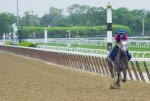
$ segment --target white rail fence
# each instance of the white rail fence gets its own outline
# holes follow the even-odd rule
[[[49,46],[39,45],[40,48],[46,48],[52,50],[58,50],[62,51],[60,50],[65,51],[76,52],[87,53],[98,54],[103,55],[107,55],[108,50],[107,52],[107,50],[97,49],[93,49],[79,48],[75,48],[63,47],[53,46]],[[134,58],[148,58],[149,57],[150,59],[150,52],[145,52],[147,51],[143,52],[135,51],[130,51],[130,53],[133,57]]]
[[[107,63],[106,55],[102,55],[106,53],[104,53],[100,54],[88,53],[81,52],[84,50],[74,51],[58,50],[52,49],[34,48],[24,47],[12,46],[0,45],[0,51],[10,52],[16,54],[25,56],[42,60],[50,62],[58,65],[62,65],[69,68],[78,69],[84,71],[95,73],[102,75],[105,75],[110,76],[109,69],[108,69],[109,67]],[[149,65],[146,64],[150,62],[150,58],[133,58],[129,63],[129,67],[127,71],[127,76],[128,80],[134,80],[142,82],[146,82],[149,83],[150,81]],[[80,52],[78,51],[82,51]]]
[[[102,46],[106,46],[107,44],[107,42],[105,38],[49,38],[48,41],[48,43],[59,44],[57,45],[61,44],[65,44],[67,45],[68,43],[75,44],[80,46],[81,45],[87,45]],[[133,38],[128,40],[128,45],[129,47],[138,48],[150,48],[150,40],[136,40]],[[44,39],[27,39],[26,41],[30,42],[39,43],[44,43]],[[7,39],[5,41],[13,42],[13,40]],[[0,44],[4,43],[4,41],[2,40],[0,40]],[[114,46],[114,41],[113,44]]]
[[[66,44],[68,43],[80,45],[87,45],[102,46],[106,46],[107,44],[107,42],[105,38],[101,39],[97,40],[99,39],[82,38],[69,38],[71,39],[67,38],[49,38],[48,41],[48,43],[59,44]],[[139,40],[129,39],[128,41],[128,45],[129,47],[138,48],[150,48],[150,40]],[[31,42],[42,43],[45,41],[42,39],[27,39],[27,41]],[[115,44],[113,41],[113,45]]]

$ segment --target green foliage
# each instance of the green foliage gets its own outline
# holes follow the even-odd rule
[[[124,29],[127,35],[132,35],[131,30],[129,27],[121,25],[113,25],[113,32],[117,32],[119,29]],[[113,34],[114,34],[115,33],[113,33]]]
[[[38,44],[34,44],[31,42],[22,42],[18,44],[17,45],[17,46],[21,46],[28,47],[36,47],[37,45]]]
[[[22,17],[21,22],[22,25],[27,26],[40,26],[39,19],[40,18],[36,15],[33,15],[29,13],[33,11],[28,12],[30,11],[27,11],[23,14],[26,16]]]
[[[12,42],[5,42],[6,45],[12,45]]]
[[[59,9],[54,7],[51,7],[49,11],[49,14],[45,14],[40,20],[40,24],[43,26],[64,26],[64,22],[65,24],[64,19],[64,15],[61,13],[63,13],[63,9]]]
[[[148,12],[146,16],[145,19],[146,17],[145,22],[145,28],[149,35],[150,29],[149,31],[150,27],[150,22],[149,24],[150,20],[150,11],[149,14]]]
[[[49,27],[47,28],[48,32],[48,37],[51,38],[64,38],[68,37],[69,33],[68,35],[68,32],[70,29],[71,37],[75,38],[80,37],[96,37],[101,35],[105,35],[106,37],[107,31],[107,27],[105,26],[95,26],[93,27]],[[42,38],[44,37],[44,33],[45,27],[24,27],[23,29],[23,33],[26,34],[30,34],[35,32],[36,33],[36,37],[38,38]],[[131,31],[130,28],[126,27],[128,26],[118,25],[113,25],[113,35],[115,35],[119,29],[124,29],[128,35],[131,35]]]
[[[98,35],[107,33],[106,32],[106,26],[103,25],[107,25],[107,9],[106,9],[102,7],[91,7],[86,5],[74,4],[67,8],[67,15],[64,15],[64,10],[55,7],[51,7],[48,13],[47,13],[41,17],[38,17],[38,16],[34,14],[30,14],[28,11],[23,14],[25,15],[18,20],[20,20],[20,24],[24,26],[32,26],[28,31],[27,28],[24,29],[26,37],[34,32],[36,33],[38,37],[43,37],[43,32],[44,28],[40,28],[41,27],[48,26],[55,27],[50,29],[49,28],[49,32],[50,36],[55,37],[66,37],[67,33],[65,32],[69,29],[71,30],[72,36],[72,37],[76,37],[76,31],[77,33],[77,28],[81,37]],[[112,15],[113,19],[113,24],[118,25],[123,25],[128,27],[130,28],[124,28],[126,29],[128,34],[132,33],[132,35],[141,35],[143,28],[142,24],[143,22],[143,17],[145,21],[145,35],[149,35],[150,29],[150,11],[144,10],[140,10],[136,9],[131,11],[132,10],[122,7],[117,9],[113,9]],[[13,32],[12,31],[12,27],[11,25],[16,22],[16,18],[17,17],[12,14],[8,13],[0,13],[0,35],[9,31]],[[117,29],[114,25],[113,29],[113,33],[115,33],[118,28],[117,26]],[[98,29],[93,26],[104,26],[99,29]],[[65,29],[66,28],[54,28],[57,27],[70,27]],[[39,26],[38,27],[38,28],[36,27],[36,31],[34,27],[33,26]],[[82,26],[87,26],[83,28]],[[78,27],[73,27],[76,26]]]
[[[0,13],[0,35],[4,34],[2,33],[7,33],[9,30],[10,32],[9,27],[10,26],[12,25],[10,24],[14,24],[12,23],[16,21],[16,20],[15,16],[13,14],[7,13]]]

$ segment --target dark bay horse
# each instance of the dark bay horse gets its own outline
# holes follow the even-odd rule
[[[128,64],[127,51],[128,50],[127,41],[121,41],[121,48],[116,51],[118,51],[114,61],[113,63],[112,61],[108,59],[109,70],[112,78],[113,80],[113,82],[110,86],[111,89],[116,89],[120,87],[120,81],[121,71],[123,74],[123,78],[122,82],[126,82],[126,71],[128,67]],[[116,76],[117,74],[117,78]]]

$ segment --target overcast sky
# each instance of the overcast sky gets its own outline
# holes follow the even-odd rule
[[[106,4],[110,1],[112,3],[112,7],[116,9],[117,8],[122,7],[126,7],[131,10],[136,9],[143,9],[150,10],[150,4],[149,0],[19,0],[17,1],[19,1],[19,14],[22,16],[25,11],[33,10],[35,15],[36,13],[38,16],[42,16],[46,13],[48,13],[49,9],[49,8],[53,6],[54,7],[61,8],[66,10],[68,6],[69,6],[76,3],[83,5],[93,6],[98,7],[106,7]],[[17,0],[6,0],[0,0],[0,13],[3,12],[8,12],[12,13],[16,15],[16,2]]]

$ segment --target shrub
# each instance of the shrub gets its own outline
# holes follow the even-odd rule
[[[36,47],[37,45],[38,44],[34,44],[31,42],[22,42],[18,44],[17,45],[17,46],[21,46],[28,47]]]
[[[12,42],[5,42],[6,45],[12,45]]]

